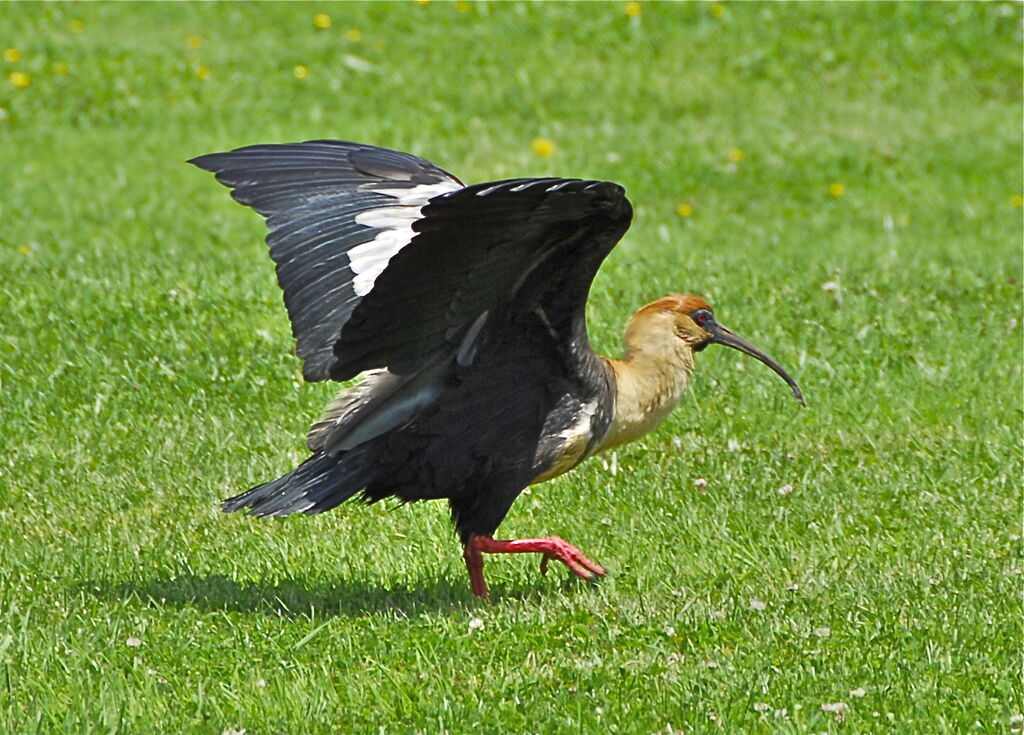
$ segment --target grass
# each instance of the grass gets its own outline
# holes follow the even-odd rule
[[[497,732],[1004,733],[1021,727],[1022,437],[1021,5],[1017,4],[644,4],[632,20],[621,3],[374,5],[15,4],[4,7],[0,46],[18,51],[0,67],[0,438],[0,731],[23,733],[432,733]],[[521,496],[501,530],[506,536],[561,534],[613,570],[599,586],[574,584],[560,568],[541,578],[534,560],[496,557],[487,564],[494,605],[473,600],[443,505],[348,507],[321,517],[265,522],[219,514],[217,500],[289,469],[303,456],[302,434],[331,394],[330,386],[303,386],[258,219],[184,159],[239,145],[323,137],[362,140],[420,153],[469,181],[552,173],[612,179],[627,186],[638,216],[595,283],[589,321],[596,346],[614,354],[629,310],[668,291],[704,294],[722,321],[768,350],[798,377],[810,404],[802,410],[768,369],[723,349],[702,353],[693,391],[658,433]],[[555,144],[548,158],[530,149],[537,136]],[[314,28],[316,12],[330,14],[330,28]]]

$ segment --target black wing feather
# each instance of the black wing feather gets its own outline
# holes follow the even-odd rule
[[[297,343],[296,352],[304,361],[304,376],[311,381],[329,379],[335,341],[360,299],[352,286],[354,275],[344,254],[356,246],[372,241],[382,230],[355,223],[355,217],[362,212],[396,205],[397,198],[376,192],[374,188],[401,190],[423,185],[450,184],[452,188],[462,185],[456,178],[427,161],[405,153],[340,141],[313,141],[295,144],[250,146],[230,152],[201,156],[189,162],[214,173],[219,181],[232,189],[232,197],[266,217],[270,232],[267,238]]]

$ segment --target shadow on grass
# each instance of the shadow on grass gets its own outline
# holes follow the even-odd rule
[[[300,580],[287,580],[276,582],[240,582],[219,574],[203,575],[184,573],[168,579],[133,582],[104,580],[82,585],[83,591],[100,598],[139,602],[154,607],[188,607],[209,611],[229,611],[264,614],[287,618],[337,616],[360,617],[378,614],[398,614],[406,617],[466,610],[482,604],[471,595],[467,580],[429,579],[420,585],[401,585],[385,588],[373,582],[360,580],[343,580],[333,584],[307,584]],[[494,586],[492,590],[492,600],[523,600],[541,596],[542,589],[534,586],[518,587]]]

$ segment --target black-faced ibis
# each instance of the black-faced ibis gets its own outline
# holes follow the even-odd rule
[[[363,373],[363,380],[341,393],[307,435],[311,456],[291,472],[223,502],[224,511],[244,509],[257,516],[321,513],[356,495],[369,503],[393,496],[403,501],[447,499],[476,596],[487,597],[482,553],[535,552],[560,561],[581,578],[594,579],[606,571],[559,537],[498,541],[492,536],[522,489],[564,473],[596,453],[632,440],[659,425],[684,393],[693,372],[695,354],[710,344],[726,345],[751,355],[779,374],[802,402],[796,382],[770,357],[718,323],[709,305],[697,296],[669,294],[634,313],[625,330],[626,355],[620,360],[602,358],[590,348],[585,319],[586,297],[599,266],[629,226],[633,210],[621,186],[607,182],[554,178],[513,179],[467,186],[432,163],[412,155],[368,145],[326,140],[284,145],[258,145],[192,159],[230,189],[234,198],[267,218],[269,245],[307,381],[346,381]]]

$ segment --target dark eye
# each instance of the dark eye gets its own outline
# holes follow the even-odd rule
[[[701,326],[704,325],[713,319],[711,312],[705,309],[698,309],[690,315],[694,322]]]

